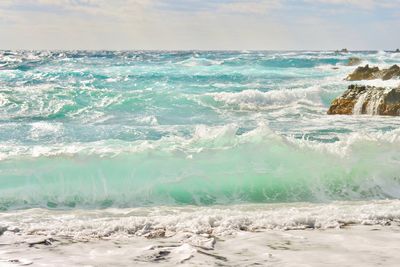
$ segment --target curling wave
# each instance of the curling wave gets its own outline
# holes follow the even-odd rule
[[[364,135],[354,134],[343,140],[333,143],[323,143],[278,135],[269,130],[265,125],[247,133],[239,135],[237,125],[228,125],[224,127],[211,128],[203,126],[197,128],[192,138],[168,138],[157,141],[138,144],[87,144],[87,147],[77,145],[75,151],[71,145],[47,150],[32,150],[0,162],[2,178],[0,205],[2,209],[11,209],[24,207],[47,207],[54,208],[77,207],[125,207],[167,204],[171,205],[182,204],[202,205],[236,203],[273,202],[296,202],[300,201],[323,202],[335,200],[358,200],[396,198],[400,198],[400,180],[398,176],[398,167],[400,163],[400,137],[397,131],[375,135]]]

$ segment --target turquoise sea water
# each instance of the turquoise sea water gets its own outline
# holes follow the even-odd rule
[[[330,102],[347,88],[350,83],[342,79],[356,67],[344,66],[350,56],[358,56],[371,65],[387,66],[400,62],[400,54],[385,52],[359,52],[347,54],[337,54],[333,52],[287,52],[241,51],[217,52],[195,51],[178,52],[132,51],[0,51],[0,210],[35,207],[58,208],[87,208],[130,207],[164,205],[202,205],[244,203],[298,202],[328,202],[334,200],[400,199],[400,119],[393,117],[353,116],[326,116]]]

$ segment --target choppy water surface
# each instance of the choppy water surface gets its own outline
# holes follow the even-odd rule
[[[361,52],[346,54],[330,52],[141,52],[75,51],[66,52],[30,51],[0,51],[0,210],[35,207],[58,208],[86,208],[129,207],[184,204],[199,205],[241,203],[302,202],[329,202],[333,200],[349,200],[396,199],[400,197],[400,119],[395,117],[361,116],[327,116],[326,112],[331,101],[345,90],[350,83],[342,79],[356,67],[344,66],[350,56],[358,56],[371,65],[386,66],[400,62],[400,54],[384,52]],[[372,82],[384,85],[397,85],[400,81]]]

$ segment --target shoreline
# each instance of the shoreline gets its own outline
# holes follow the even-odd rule
[[[121,237],[116,239],[95,239],[85,242],[76,242],[66,239],[52,239],[48,243],[44,242],[45,238],[38,236],[15,239],[16,235],[11,233],[0,236],[0,266],[7,266],[83,266],[123,266],[130,265],[149,266],[157,263],[157,266],[169,266],[173,265],[192,266],[326,266],[397,266],[400,259],[398,252],[398,241],[400,237],[400,226],[357,225],[338,229],[276,230],[269,230],[257,232],[238,232],[232,235],[217,238],[212,244],[202,243],[201,236],[186,242],[181,242],[183,233],[167,238]]]
[[[210,207],[187,206],[183,207],[164,207],[94,210],[61,210],[33,209],[4,212],[0,213],[0,266],[127,266],[132,265],[147,266],[155,264],[162,266],[180,265],[185,266],[364,266],[397,266],[400,256],[397,252],[400,235],[399,200],[379,200],[381,201],[345,202],[333,202],[328,204],[296,203],[266,204],[250,204]]]

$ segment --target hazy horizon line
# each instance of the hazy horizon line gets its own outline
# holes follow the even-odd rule
[[[212,52],[230,52],[228,51],[237,52],[247,51],[252,52],[304,52],[334,52],[347,53],[340,50],[344,49],[346,48],[336,49],[87,49],[83,48],[75,49],[40,49],[18,48],[0,48],[0,51],[127,51],[125,52],[134,51],[138,51],[161,52],[178,52],[185,51],[189,52],[189,51]],[[400,48],[396,48],[391,50],[385,49],[347,49],[348,52],[377,52],[381,51],[388,52],[395,52]]]

